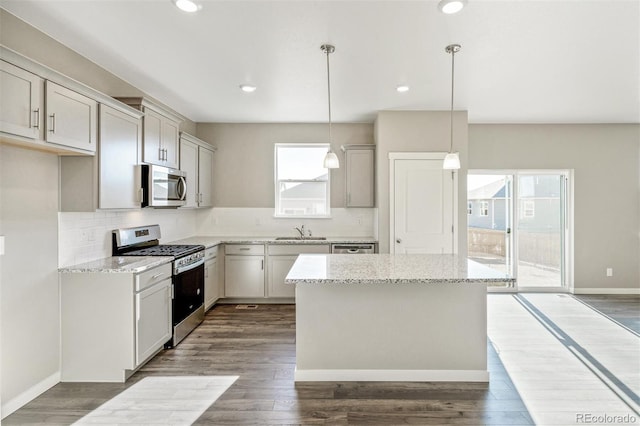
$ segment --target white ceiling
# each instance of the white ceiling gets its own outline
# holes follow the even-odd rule
[[[65,1],[0,0],[2,7],[196,122],[323,122],[327,121],[326,61],[319,45],[328,42],[337,46],[331,57],[332,111],[335,122],[373,121],[377,110],[402,109],[449,110],[451,57],[443,48],[453,42],[463,45],[456,57],[456,109],[467,109],[471,123],[541,123],[640,122],[640,0],[501,0],[470,0],[466,8],[456,16],[439,13],[436,0],[241,1],[199,0],[203,8],[196,14],[181,13],[169,0],[122,1],[118,0]],[[237,86],[243,83],[255,84],[259,89],[251,95],[241,92]],[[396,93],[395,86],[407,83],[412,89],[405,94]]]

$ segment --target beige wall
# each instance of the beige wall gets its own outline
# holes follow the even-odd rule
[[[6,405],[22,393],[48,379],[49,386],[56,384],[59,370],[59,341],[60,337],[57,269],[58,159],[55,154],[34,151],[0,144],[0,235],[5,235],[5,255],[0,257],[0,331],[2,340],[1,349],[1,396],[3,407],[2,413],[6,416]]]
[[[216,146],[217,150],[214,157],[214,193],[213,204],[217,207],[275,207],[274,178],[274,143],[325,143],[328,139],[328,124],[244,124],[198,123],[196,136]],[[373,144],[373,124],[334,124],[332,130],[333,136],[332,149],[340,156],[341,168],[331,170],[331,207],[344,207],[344,156],[339,147],[345,144]]]
[[[469,125],[469,169],[575,169],[574,188],[575,289],[621,288],[619,289],[640,288],[640,272],[638,268],[640,261],[640,129],[639,125],[594,124],[590,125]],[[607,278],[604,272],[608,266],[614,268],[614,277]]]
[[[380,111],[377,117],[376,124],[377,164],[377,185],[376,194],[378,210],[378,228],[379,252],[384,253],[389,253],[389,152],[445,152],[449,150],[450,140],[450,113],[441,111]],[[460,151],[461,165],[458,178],[458,203],[463,209],[466,204],[467,133],[467,111],[459,111],[454,113],[454,138],[453,151]],[[458,214],[458,230],[464,230],[458,233],[458,252],[466,257],[466,214]]]
[[[72,78],[110,96],[148,96],[143,92],[43,33],[11,14],[0,8],[0,43],[8,48],[45,65],[60,73]],[[195,134],[195,123],[188,119],[181,124],[181,130]]]

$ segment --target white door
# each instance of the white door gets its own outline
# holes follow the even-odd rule
[[[453,253],[455,245],[454,218],[455,187],[456,177],[454,172],[442,168],[443,161],[438,154],[413,154],[416,158],[411,158],[411,153],[395,155],[408,158],[395,158],[391,153],[391,215],[392,223],[390,224],[391,236],[390,248],[392,253],[408,254],[419,253]]]

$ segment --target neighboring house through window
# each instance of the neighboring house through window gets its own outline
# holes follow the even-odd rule
[[[473,209],[473,204],[472,202],[468,202],[468,215],[472,215]]]
[[[522,217],[525,218],[533,218],[535,215],[535,201],[533,200],[522,200]]]
[[[282,217],[328,217],[330,213],[329,198],[330,183],[329,178],[329,171],[323,167],[323,161],[329,146],[328,144],[275,144],[275,216]]]

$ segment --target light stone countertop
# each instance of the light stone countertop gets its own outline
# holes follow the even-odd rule
[[[290,240],[276,240],[276,237],[262,237],[240,236],[196,236],[161,244],[198,244],[203,245],[207,248],[222,244],[267,244],[274,245],[301,244],[305,245],[314,244],[354,244],[377,243],[377,240],[371,237],[328,237],[324,240],[307,239],[303,240],[294,239]]]
[[[153,268],[173,261],[173,257],[161,256],[114,256],[84,263],[61,268],[57,269],[61,273],[140,273]]]
[[[469,283],[516,282],[511,276],[492,269],[469,259],[450,254],[362,254],[358,255],[340,254],[304,254],[299,256],[286,278],[284,283],[291,284],[299,283],[322,284],[329,284],[338,283],[345,284],[356,283],[373,284],[392,283],[396,284],[407,283]]]

